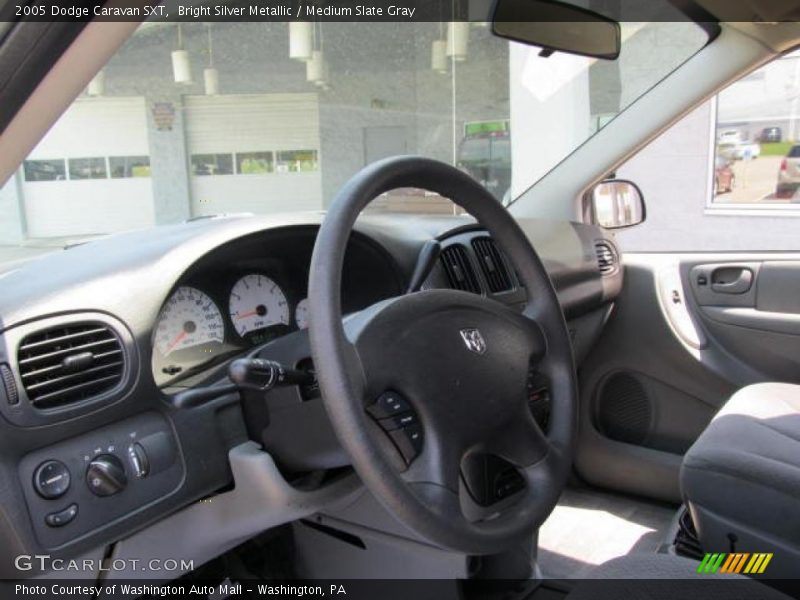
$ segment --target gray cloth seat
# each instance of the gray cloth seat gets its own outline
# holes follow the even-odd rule
[[[706,552],[770,552],[775,553],[764,575],[775,577],[800,577],[800,385],[765,383],[744,387],[732,396],[685,455],[680,472],[681,491],[694,521],[701,544]]]
[[[696,574],[699,562],[677,556],[660,554],[642,554],[621,557],[604,563],[589,574],[589,578],[578,584],[567,596],[568,600],[754,600],[789,600],[789,597],[763,584],[742,576],[715,574]]]

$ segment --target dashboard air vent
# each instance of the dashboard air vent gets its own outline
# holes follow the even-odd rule
[[[491,293],[498,293],[510,291],[513,287],[506,261],[492,238],[486,237],[479,237],[472,240],[472,245],[475,252]]]
[[[440,258],[451,287],[454,289],[475,293],[480,293],[480,289],[476,277],[465,248],[458,244],[454,244],[443,249]]]
[[[618,262],[616,250],[614,248],[609,242],[601,240],[595,243],[595,249],[599,273],[604,276],[610,275],[617,271],[618,267]]]
[[[26,336],[20,343],[17,356],[19,372],[23,387],[31,404],[37,408],[51,408],[63,406],[98,396],[116,387],[121,381],[124,373],[125,357],[120,339],[108,325],[97,322],[84,322],[46,329]]]

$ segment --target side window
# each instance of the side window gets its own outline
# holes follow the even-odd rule
[[[800,99],[800,52],[793,52],[771,62],[737,81],[719,94],[716,101],[715,122],[715,158],[711,201],[713,205],[736,205],[762,208],[800,202],[797,192],[800,185]]]
[[[697,108],[658,137],[616,171],[616,177],[632,180],[641,188],[647,209],[647,219],[642,225],[615,232],[622,251],[635,252],[752,251],[800,251],[800,81],[800,50],[784,55],[746,75]]]

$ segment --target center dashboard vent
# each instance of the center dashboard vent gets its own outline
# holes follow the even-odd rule
[[[598,269],[602,276],[611,275],[617,271],[619,266],[617,253],[612,244],[604,240],[595,242],[595,247]]]
[[[477,258],[491,293],[497,293],[506,292],[512,290],[513,286],[505,258],[492,238],[486,237],[479,237],[472,240],[472,246]]]
[[[96,322],[83,322],[46,329],[28,335],[20,341],[17,357],[20,378],[31,405],[40,409],[60,407],[96,397],[113,389],[121,383],[125,370],[125,354],[119,337],[107,324]]]
[[[453,244],[443,249],[441,253],[440,260],[444,269],[451,288],[478,294],[481,292],[474,270],[466,250],[461,244]]]

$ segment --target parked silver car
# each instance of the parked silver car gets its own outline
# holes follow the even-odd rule
[[[800,145],[793,145],[787,154],[781,162],[778,174],[778,180],[775,195],[778,198],[794,198],[800,184]]]

